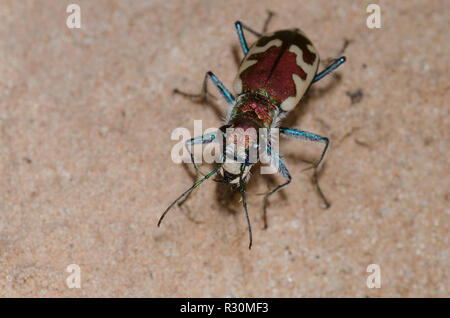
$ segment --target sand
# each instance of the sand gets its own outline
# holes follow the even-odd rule
[[[385,297],[449,297],[449,221],[450,217],[449,110],[449,7],[447,1],[380,1],[382,28],[369,29],[366,25],[368,1],[243,1],[77,1],[81,9],[81,29],[68,29],[65,0],[1,1],[0,12],[0,295],[6,297]],[[233,23],[238,19],[260,31],[269,9],[276,13],[268,30],[300,27],[317,47],[323,60],[337,56],[346,38],[350,42],[345,52],[348,61],[333,75],[312,86],[307,98],[283,121],[285,126],[301,128],[329,137],[332,145],[319,179],[333,206],[324,210],[311,182],[312,171],[303,171],[320,153],[320,145],[283,138],[280,148],[293,178],[291,185],[271,198],[268,214],[269,228],[263,229],[261,194],[283,179],[279,176],[261,177],[256,169],[248,187],[248,205],[253,228],[253,249],[248,251],[247,223],[238,197],[227,194],[227,187],[213,182],[204,183],[181,208],[174,208],[159,229],[156,225],[161,213],[180,194],[193,184],[193,166],[172,163],[171,150],[177,141],[170,138],[176,127],[186,127],[193,133],[193,120],[203,120],[203,128],[220,126],[228,105],[219,98],[211,105],[201,105],[171,93],[174,88],[198,93],[206,70],[212,70],[230,89],[242,55]],[[367,288],[368,265],[377,263],[381,276],[381,288]],[[80,289],[68,281],[67,266],[74,263],[80,271]],[[256,38],[248,34],[249,43]]]

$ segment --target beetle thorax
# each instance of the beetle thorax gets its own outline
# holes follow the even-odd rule
[[[259,134],[259,129],[269,129],[278,113],[277,107],[272,104],[267,98],[257,93],[250,93],[239,96],[233,108],[230,113],[225,134],[225,147],[226,159],[223,165],[222,174],[227,182],[234,183],[238,183],[243,163],[245,166],[243,173],[243,178],[247,179],[251,168],[258,160]]]
[[[237,100],[235,105],[231,111],[228,123],[231,127],[246,129],[252,127],[256,129],[263,128],[270,128],[278,112],[277,107],[266,97],[256,91],[255,93],[249,93],[240,95]]]

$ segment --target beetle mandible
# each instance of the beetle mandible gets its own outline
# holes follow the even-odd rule
[[[203,100],[207,99],[207,80],[211,80],[230,107],[225,125],[216,133],[209,134],[187,140],[186,146],[215,142],[224,139],[226,145],[223,149],[222,159],[215,168],[177,198],[164,212],[158,222],[158,226],[171,208],[182,199],[188,197],[195,188],[214,175],[220,173],[223,177],[214,181],[225,183],[233,183],[239,186],[248,226],[250,250],[252,245],[252,234],[245,193],[245,183],[248,179],[250,170],[255,163],[249,159],[250,149],[258,149],[263,146],[274,162],[285,181],[264,195],[264,228],[267,228],[267,205],[269,196],[291,183],[291,176],[280,156],[271,148],[270,135],[266,143],[262,143],[257,136],[244,133],[251,130],[256,131],[263,128],[268,130],[278,128],[280,134],[300,139],[324,143],[324,148],[314,167],[313,181],[326,207],[330,206],[317,181],[317,172],[330,144],[328,138],[309,132],[292,128],[279,127],[279,121],[298,104],[312,83],[317,82],[345,62],[345,56],[338,58],[318,74],[319,55],[315,47],[302,31],[295,29],[282,30],[266,34],[266,28],[272,15],[270,12],[262,33],[256,32],[239,21],[235,22],[236,29],[243,52],[245,56],[240,64],[238,73],[233,83],[236,98],[212,72],[207,72],[204,78],[202,92],[198,94],[190,94],[175,90],[174,92],[188,97]],[[248,47],[244,34],[243,29],[259,37],[252,46]],[[244,139],[243,152],[230,152],[228,145],[237,145],[238,140]],[[197,172],[198,170],[191,152],[191,160]],[[228,132],[229,127],[236,132],[231,136]]]

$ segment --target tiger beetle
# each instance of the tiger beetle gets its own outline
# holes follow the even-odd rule
[[[279,120],[296,107],[312,83],[317,82],[333,71],[346,61],[345,56],[338,58],[318,74],[319,55],[315,47],[302,31],[295,29],[282,30],[266,34],[267,25],[273,14],[270,12],[262,33],[254,31],[240,21],[234,22],[242,50],[245,56],[241,62],[233,86],[236,98],[211,71],[205,73],[201,94],[188,94],[175,89],[174,92],[189,98],[205,101],[208,95],[207,83],[210,79],[229,105],[229,111],[225,125],[220,128],[223,139],[227,137],[224,129],[231,128],[245,130],[265,128],[269,129],[278,128],[280,134],[303,140],[324,143],[323,150],[318,160],[311,168],[314,168],[313,182],[327,209],[330,205],[319,185],[317,176],[318,170],[328,148],[329,142],[328,138],[309,132],[292,128],[278,127]],[[248,225],[249,241],[249,250],[252,245],[252,233],[245,193],[245,183],[249,177],[249,172],[254,163],[250,163],[248,157],[249,149],[262,147],[262,143],[257,138],[245,143],[245,160],[238,160],[235,155],[230,159],[225,149],[221,160],[214,169],[194,184],[177,198],[164,212],[158,222],[158,226],[171,208],[182,199],[186,199],[191,193],[196,188],[206,180],[218,173],[223,177],[214,181],[238,184]],[[266,193],[264,197],[264,206],[263,210],[264,228],[267,228],[267,210],[268,198],[291,182],[291,175],[279,155],[272,149],[270,141],[264,144],[265,150],[276,162],[279,171],[286,181]],[[211,143],[219,140],[219,134],[212,133],[188,140],[186,146]],[[244,34],[244,29],[258,37],[257,41],[249,47]],[[197,166],[191,153],[191,160],[197,172]]]

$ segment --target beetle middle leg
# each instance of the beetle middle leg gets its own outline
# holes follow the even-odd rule
[[[321,189],[318,180],[318,172],[321,164],[324,158],[329,146],[329,140],[327,137],[323,137],[309,132],[290,128],[280,128],[280,133],[284,135],[289,136],[300,139],[324,143],[325,146],[318,161],[311,167],[314,169],[313,182],[319,194],[325,205],[325,208],[329,208],[331,205]]]
[[[219,79],[209,70],[205,75],[202,86],[202,91],[198,94],[185,93],[177,89],[174,89],[173,93],[181,95],[190,98],[199,102],[205,102],[208,96],[212,96],[207,89],[207,83],[209,78],[212,81],[223,97],[229,104],[234,104],[235,98],[231,93]]]

